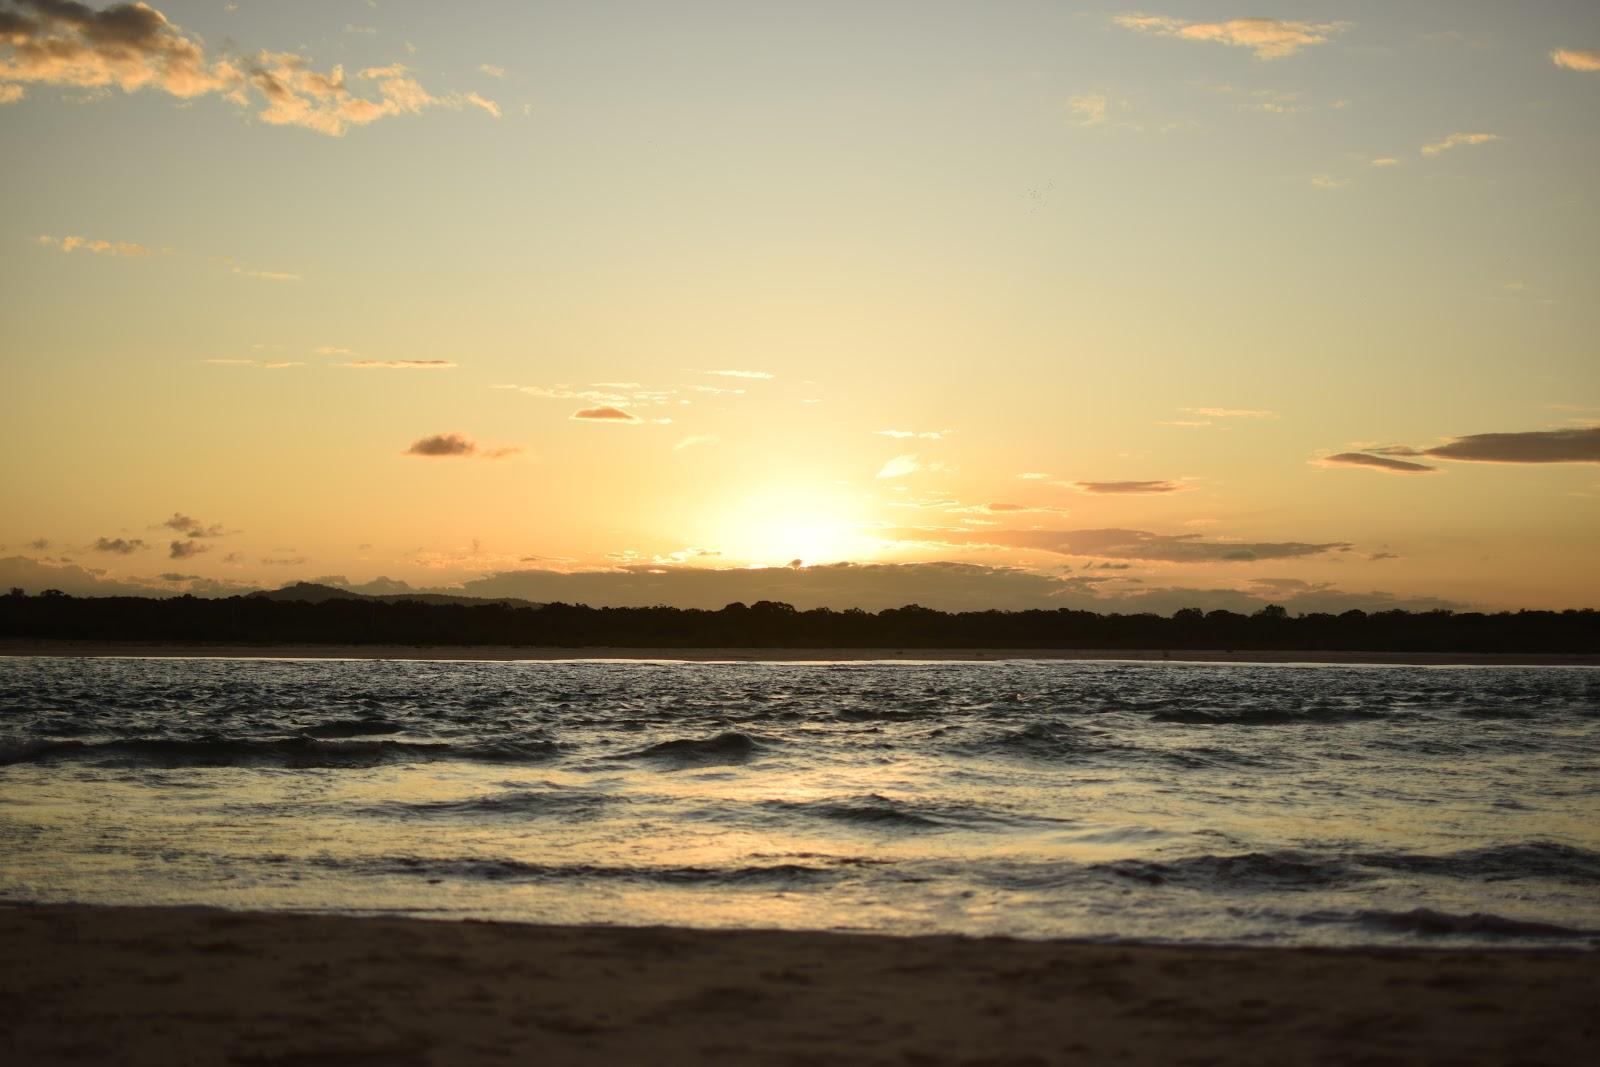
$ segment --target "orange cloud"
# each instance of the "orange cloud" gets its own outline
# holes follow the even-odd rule
[[[113,242],[100,239],[92,239],[74,235],[63,237],[58,239],[47,235],[42,235],[37,240],[40,245],[59,247],[63,253],[69,253],[81,249],[97,254],[127,257],[145,257],[153,254],[151,249],[140,244],[128,242]]]
[[[1567,69],[1583,72],[1600,72],[1600,51],[1587,49],[1573,49],[1561,48],[1550,52],[1550,58],[1554,65]]]
[[[1428,157],[1436,156],[1455,147],[1476,145],[1499,140],[1499,135],[1490,133],[1473,133],[1455,132],[1438,141],[1426,144],[1421,149],[1421,154]]]
[[[477,107],[498,118],[498,104],[475,93],[435,96],[423,88],[401,64],[361,69],[358,78],[375,84],[376,99],[351,92],[340,65],[325,74],[311,69],[306,57],[286,52],[261,52],[251,58],[208,58],[202,41],[188,35],[159,11],[143,3],[120,4],[98,11],[69,0],[13,0],[23,10],[0,13],[0,103],[19,99],[25,83],[120,89],[129,94],[149,87],[186,100],[215,93],[239,107],[253,107],[252,90],[266,102],[256,115],[270,125],[294,125],[332,136],[388,116],[417,113],[427,107]]]
[[[570,416],[570,420],[622,423],[637,423],[641,421],[635,416],[621,409],[611,406],[600,406],[591,408],[579,409]]]
[[[424,370],[457,368],[458,364],[452,361],[442,360],[375,360],[367,359],[335,364],[340,367],[360,369],[419,369]]]
[[[1179,492],[1191,488],[1183,483],[1158,480],[1138,481],[1077,482],[1072,485],[1082,492],[1094,494],[1145,494]]]
[[[1261,17],[1238,18],[1216,23],[1198,23],[1173,17],[1138,14],[1126,14],[1113,17],[1113,23],[1130,30],[1193,41],[1205,41],[1251,49],[1258,59],[1269,60],[1290,56],[1302,48],[1326,43],[1349,26],[1347,22],[1310,23]]]

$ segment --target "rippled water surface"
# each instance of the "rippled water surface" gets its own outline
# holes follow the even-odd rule
[[[0,899],[113,903],[196,903],[564,922],[660,923],[1263,943],[1600,944],[1600,671],[1587,668],[1446,668],[1086,662],[742,664],[19,658],[0,661]]]

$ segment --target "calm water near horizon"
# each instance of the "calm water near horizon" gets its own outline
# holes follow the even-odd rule
[[[307,909],[546,922],[800,928],[1275,944],[1600,945],[1600,670],[1580,667],[1436,667],[1080,662],[805,663],[519,662],[39,658],[0,659],[0,900]]]

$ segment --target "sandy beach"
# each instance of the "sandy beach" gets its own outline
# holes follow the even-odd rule
[[[1568,1064],[1584,1062],[1600,1036],[1594,1013],[1600,955],[1577,952],[1239,949],[745,931],[556,927],[174,909],[62,907],[0,908],[0,1059],[17,1064],[208,1064],[719,1063],[756,1064],[1337,1063]]]
[[[1464,665],[1600,666],[1600,654],[1340,651],[991,648],[661,648],[489,646],[316,645],[249,645],[153,644],[130,642],[0,641],[0,656],[280,658],[321,659],[496,661],[617,660],[653,660],[693,662],[932,661],[969,662],[1012,660],[1109,660],[1143,662],[1383,664],[1437,666]]]

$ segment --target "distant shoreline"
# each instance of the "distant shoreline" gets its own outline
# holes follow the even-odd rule
[[[1592,992],[1600,958],[1595,953],[1509,950],[1235,948],[688,928],[571,927],[168,908],[0,907],[0,997],[24,1010],[8,1013],[5,1044],[19,1064],[309,1063],[701,1063],[705,1064],[1057,1062],[1160,1064],[1183,1062],[1573,1064],[1593,1045]]]
[[[491,661],[638,660],[695,662],[779,662],[892,661],[983,662],[1018,660],[1174,662],[1181,663],[1291,663],[1440,666],[1600,666],[1600,653],[1369,652],[1333,650],[1249,650],[989,648],[758,648],[562,647],[486,645],[249,645],[161,644],[132,642],[0,641],[0,657],[137,658],[228,658]]]

